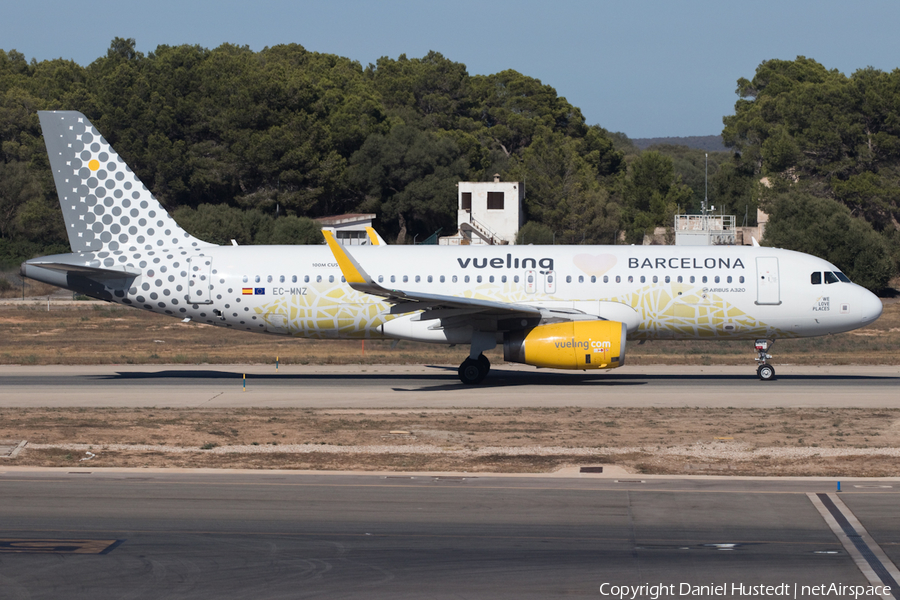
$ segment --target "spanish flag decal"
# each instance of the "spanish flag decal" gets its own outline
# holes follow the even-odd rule
[[[242,295],[253,295],[253,288],[242,288]]]

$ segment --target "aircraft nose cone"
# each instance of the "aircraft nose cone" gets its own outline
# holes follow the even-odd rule
[[[883,313],[883,302],[875,295],[867,290],[863,290],[863,296],[861,299],[861,322],[867,324],[876,320]]]

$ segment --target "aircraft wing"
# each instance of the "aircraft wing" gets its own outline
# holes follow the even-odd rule
[[[400,314],[422,310],[435,311],[439,309],[459,309],[470,314],[476,313],[501,317],[523,316],[540,318],[544,313],[540,308],[525,305],[487,300],[408,291],[386,288],[374,281],[351,255],[336,240],[331,231],[323,230],[326,241],[350,287],[358,291],[381,297],[395,305],[390,312]],[[450,311],[444,311],[449,317]],[[458,316],[459,311],[452,311]]]

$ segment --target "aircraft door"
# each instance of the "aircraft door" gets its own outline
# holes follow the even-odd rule
[[[547,271],[543,271],[544,277],[544,292],[548,294],[555,294],[556,290],[556,273],[552,269]]]
[[[525,288],[526,293],[533,294],[536,290],[536,272],[533,270],[526,270],[524,278]]]
[[[756,259],[757,269],[757,305],[777,305],[781,304],[780,295],[780,286],[778,260],[777,257],[760,257]]]
[[[211,257],[205,256],[192,256],[188,258],[188,289],[187,298],[190,303],[195,304],[209,304],[212,302],[211,295]]]

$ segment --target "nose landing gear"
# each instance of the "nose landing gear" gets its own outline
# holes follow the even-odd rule
[[[774,345],[774,340],[770,341],[766,339],[759,339],[755,341],[755,346],[758,356],[755,360],[759,363],[757,374],[760,380],[765,381],[769,381],[775,379],[775,370],[773,366],[767,363],[767,359],[772,359],[771,355],[766,351]]]

